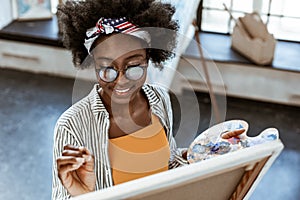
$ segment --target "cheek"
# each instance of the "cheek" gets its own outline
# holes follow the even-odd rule
[[[145,73],[143,77],[139,80],[139,81],[142,86],[145,82],[147,77],[147,73]]]
[[[140,83],[141,81],[143,85],[146,81],[147,75],[147,69],[146,69],[143,76],[140,80]]]
[[[141,78],[138,80],[132,82],[132,85],[134,85],[136,91],[135,92],[139,91],[139,89],[143,86],[146,81],[146,76],[147,78],[146,74],[147,73],[145,73],[142,78]]]
[[[112,93],[109,91],[113,91],[111,90],[113,89],[115,85],[114,82],[110,83],[105,82],[103,81],[98,77],[97,76],[99,86],[107,93]]]

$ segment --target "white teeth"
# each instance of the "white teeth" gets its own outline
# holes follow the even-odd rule
[[[116,92],[121,93],[125,93],[129,91],[129,88],[121,90],[115,89]]]

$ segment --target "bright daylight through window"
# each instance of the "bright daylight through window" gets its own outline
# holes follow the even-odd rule
[[[273,34],[276,39],[292,41],[300,41],[300,26],[296,26],[295,24],[300,24],[300,14],[299,10],[300,6],[300,1],[290,0],[203,0],[202,19],[201,26],[201,30],[210,32],[225,33],[225,34],[232,33],[232,30],[235,24],[234,20],[230,19],[228,12],[224,9],[223,2],[232,13],[233,17],[237,19],[242,16],[246,13],[250,13],[254,11],[258,12],[261,16],[263,22],[267,24],[269,32]]]

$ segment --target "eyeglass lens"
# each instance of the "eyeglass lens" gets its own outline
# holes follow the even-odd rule
[[[118,77],[119,73],[118,71],[111,67],[107,67],[99,70],[99,76],[103,81],[110,82],[114,81],[117,77]],[[125,75],[127,79],[132,80],[136,80],[140,79],[143,76],[144,72],[144,68],[146,67],[138,66],[133,66],[135,67],[130,67],[125,70]]]

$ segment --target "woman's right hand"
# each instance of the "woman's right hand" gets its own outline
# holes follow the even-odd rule
[[[63,185],[72,196],[74,196],[94,191],[95,190],[96,178],[94,171],[94,157],[88,149],[84,147],[78,147],[70,145],[65,145],[61,156],[56,159],[57,164],[58,176],[61,181]]]

